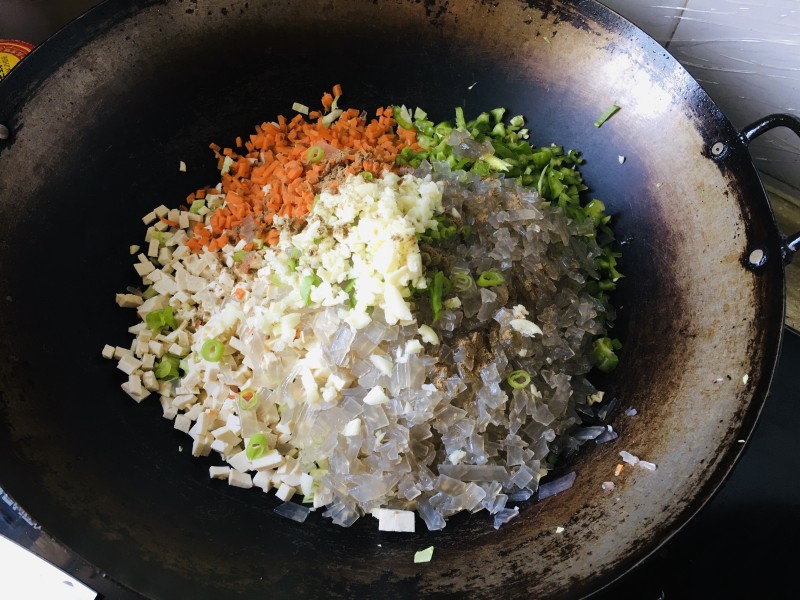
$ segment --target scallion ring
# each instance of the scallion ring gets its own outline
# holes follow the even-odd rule
[[[528,372],[524,370],[516,370],[509,375],[507,379],[508,384],[515,389],[522,389],[526,387],[530,384],[531,378]]]
[[[264,433],[256,433],[249,438],[245,451],[247,459],[252,461],[263,456],[267,449],[267,439]]]
[[[474,282],[473,278],[469,274],[465,273],[456,273],[451,276],[451,280],[454,290],[458,293],[464,292],[468,290],[473,286]]]
[[[239,407],[243,410],[251,410],[256,406],[258,402],[258,398],[255,390],[251,388],[247,388],[239,394]]]
[[[212,362],[219,362],[224,354],[225,348],[224,343],[219,340],[213,338],[206,341],[201,348],[201,355],[203,359]]]
[[[505,281],[504,277],[501,273],[494,271],[485,271],[478,277],[477,282],[478,287],[494,287],[502,285]]]
[[[314,145],[309,148],[306,154],[306,158],[307,162],[311,163],[315,163],[320,161],[324,158],[325,154],[323,149],[319,145]]]

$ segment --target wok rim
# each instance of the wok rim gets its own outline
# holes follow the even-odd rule
[[[54,61],[67,61],[84,41],[102,34],[119,22],[125,21],[137,13],[162,2],[150,0],[130,9],[128,13],[117,11],[115,5],[126,5],[114,0],[103,1],[66,25],[33,50],[0,85],[0,97],[6,96],[6,89],[12,101],[7,103],[0,101],[0,122],[7,123],[16,111],[7,112],[7,106],[24,104],[28,95],[33,95],[49,76],[46,66]],[[764,336],[776,343],[764,344],[764,370],[760,373],[757,389],[752,395],[746,415],[739,427],[739,432],[747,441],[751,437],[768,395],[783,345],[786,307],[785,272],[781,264],[780,275],[773,285],[783,285],[783,297],[773,299],[773,309],[779,306],[780,321],[775,314],[775,323],[770,322],[770,329]],[[606,574],[607,582],[589,593],[587,597],[610,587],[648,559],[688,524],[716,494],[730,477],[746,444],[734,450],[728,450],[724,472],[717,470],[713,482],[705,481],[706,489],[695,497],[693,505],[686,507],[681,513],[680,524],[667,526],[670,532],[659,541],[650,543],[650,550],[626,567],[614,569],[619,572],[610,577]],[[32,521],[55,543],[69,549],[68,545],[50,532],[50,528],[41,524],[48,519],[41,520],[25,513],[24,507],[19,506],[17,511],[23,519]],[[82,555],[81,560],[95,571],[95,575],[101,575],[132,593],[140,593],[112,575],[101,570]],[[621,20],[626,20],[614,11],[593,0],[588,1],[598,9],[611,13]],[[770,212],[771,208],[761,180],[748,182],[757,185]],[[97,584],[92,577],[86,578],[85,574],[76,578],[90,586]],[[89,21],[89,17],[103,20],[103,27],[96,29]],[[14,500],[13,493],[4,492],[4,487],[0,487],[0,492]],[[0,161],[7,143],[0,142]],[[724,121],[735,131],[723,114]],[[779,240],[768,240],[764,242],[775,243]]]

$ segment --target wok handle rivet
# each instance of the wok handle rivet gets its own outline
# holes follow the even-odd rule
[[[712,155],[716,156],[720,156],[725,151],[726,147],[724,143],[722,142],[717,142],[712,145],[711,151]]]
[[[0,140],[5,140],[9,138],[10,136],[10,131],[8,127],[2,124],[0,124]]]
[[[749,253],[748,258],[748,263],[753,267],[761,267],[766,263],[767,257],[766,253],[763,249],[759,248],[755,248]]]

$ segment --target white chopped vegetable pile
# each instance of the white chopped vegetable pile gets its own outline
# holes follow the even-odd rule
[[[444,528],[448,518],[463,511],[488,511],[496,528],[519,514],[517,503],[532,497],[558,457],[575,451],[587,440],[613,439],[611,427],[600,423],[611,407],[585,377],[596,363],[594,342],[606,334],[606,322],[613,316],[605,296],[587,291],[587,281],[600,278],[595,261],[603,253],[594,236],[597,220],[569,217],[560,206],[543,200],[538,190],[492,174],[485,176],[430,156],[419,165],[377,177],[339,176],[338,189],[321,190],[302,227],[289,217],[274,217],[278,243],[247,250],[246,238],[214,251],[193,252],[184,243],[224,200],[222,192],[206,196],[206,211],[158,208],[144,218],[149,227],[135,266],[143,287],[116,295],[119,306],[134,308],[142,320],[128,331],[134,337],[129,347],[107,345],[102,352],[129,376],[121,386],[136,402],[155,395],[175,428],[191,436],[193,456],[208,457],[210,476],[241,488],[258,488],[283,500],[276,512],[301,522],[315,509],[342,527],[368,514],[377,518],[381,530],[414,531],[417,514],[431,531]],[[443,216],[460,226],[468,224],[472,234],[437,253],[437,242],[426,235],[441,226]],[[572,484],[572,474],[546,494],[558,493]],[[470,150],[463,139],[453,141],[454,152]],[[486,160],[500,171],[509,169],[502,161]]]

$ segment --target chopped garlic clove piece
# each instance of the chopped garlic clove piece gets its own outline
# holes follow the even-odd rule
[[[531,321],[526,319],[512,319],[509,323],[512,328],[526,337],[532,337],[537,334],[540,335],[543,333],[540,327]]]

